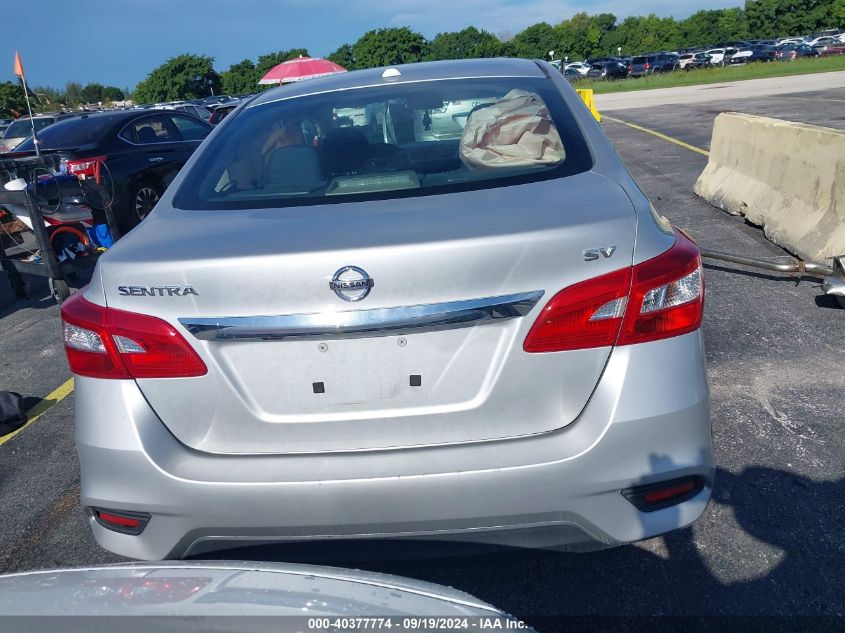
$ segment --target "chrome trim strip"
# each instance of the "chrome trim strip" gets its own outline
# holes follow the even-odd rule
[[[196,338],[202,340],[231,341],[291,340],[307,338],[333,339],[374,337],[416,332],[461,328],[526,316],[544,294],[543,290],[494,297],[430,304],[363,310],[270,316],[192,318],[179,318],[179,322]]]

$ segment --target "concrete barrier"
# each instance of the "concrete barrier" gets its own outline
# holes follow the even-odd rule
[[[598,122],[601,122],[601,116],[596,107],[595,102],[593,89],[576,89],[576,91]]]
[[[722,113],[715,120],[708,164],[695,185],[695,192],[715,206],[730,213],[746,217],[750,222],[762,226],[768,238],[805,259],[819,261],[845,253],[845,131],[738,113]]]

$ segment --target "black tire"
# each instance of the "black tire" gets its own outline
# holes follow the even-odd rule
[[[48,283],[51,295],[58,304],[61,304],[65,300],[70,297],[70,290],[68,285],[64,280],[49,278]]]
[[[147,217],[159,200],[165,189],[158,184],[148,181],[141,181],[132,188],[129,197],[130,214],[136,223],[142,221]]]

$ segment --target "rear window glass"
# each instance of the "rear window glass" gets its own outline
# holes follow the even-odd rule
[[[593,162],[582,134],[554,84],[547,79],[497,78],[408,83],[330,92],[280,100],[244,108],[211,141],[186,176],[173,201],[176,207],[191,209],[277,207],[428,195],[453,191],[496,187],[564,176],[588,170]]]
[[[14,138],[29,137],[32,133],[32,127],[29,118],[22,118],[13,122],[6,130],[5,137],[10,139]],[[37,133],[53,123],[54,119],[50,117],[36,118],[32,121]]]
[[[95,145],[101,141],[104,131],[112,125],[113,121],[108,117],[95,116],[76,117],[60,121],[46,128],[38,134],[39,145],[41,149],[58,149],[77,148],[86,146]],[[33,139],[28,139],[16,148],[16,151],[34,151]]]
[[[632,61],[633,64],[642,64],[646,63],[647,59],[648,58],[644,57],[639,56],[633,58]]]

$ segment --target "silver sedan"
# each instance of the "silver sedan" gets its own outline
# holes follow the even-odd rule
[[[163,559],[264,542],[396,538],[488,542],[520,546],[592,549],[636,541],[686,526],[704,512],[713,484],[707,375],[702,347],[703,278],[698,247],[657,213],[629,174],[596,121],[561,74],[543,61],[502,59],[436,62],[339,74],[261,93],[225,119],[194,154],[148,218],[100,259],[91,286],[63,304],[64,338],[76,385],[76,430],[82,477],[81,497],[94,535],[103,548],[138,559]],[[473,104],[449,123],[461,131],[437,136],[436,115],[458,104]],[[353,109],[372,113],[358,121],[333,115]]]

